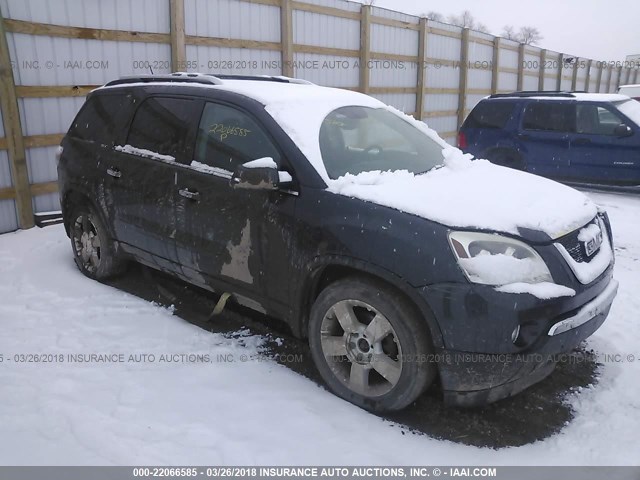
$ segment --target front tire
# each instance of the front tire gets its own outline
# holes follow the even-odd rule
[[[430,355],[433,349],[426,323],[413,306],[396,290],[379,281],[355,277],[333,283],[320,293],[311,310],[309,326],[309,344],[314,361],[322,377],[333,392],[348,401],[370,411],[379,412],[400,410],[415,401],[418,397],[432,382],[436,374],[436,367]]]
[[[74,259],[79,270],[88,277],[97,280],[104,280],[114,277],[124,271],[126,264],[116,253],[114,243],[103,224],[100,218],[92,208],[87,206],[76,206],[72,212],[69,229]]]

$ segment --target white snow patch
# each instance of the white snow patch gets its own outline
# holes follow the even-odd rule
[[[277,165],[273,158],[269,157],[262,158],[247,162],[243,164],[243,167],[251,169],[256,168],[268,168],[277,169]]]
[[[483,253],[471,258],[461,258],[458,260],[461,265],[469,275],[471,281],[495,285],[503,285],[518,282],[525,278],[531,279],[532,284],[548,278],[548,271],[544,263],[538,260],[531,258],[520,259],[506,254],[497,254],[493,255],[488,253]]]
[[[212,166],[199,162],[193,159],[190,164],[191,168],[199,172],[212,174],[229,178],[230,178],[234,175],[231,171],[217,167]]]
[[[121,146],[119,145],[114,147],[116,151],[145,157],[163,161],[168,162],[175,162],[175,157],[168,155],[162,154],[145,149],[138,148],[127,144],[128,145]]]
[[[524,294],[530,294],[540,299],[549,299],[570,296],[575,296],[575,290],[565,286],[549,282],[529,283],[518,282],[496,287],[495,290],[503,293]]]
[[[279,182],[282,183],[289,183],[293,181],[293,179],[291,175],[288,172],[284,171],[280,171],[278,172],[279,178]]]
[[[584,225],[594,218],[597,212],[597,206],[581,192],[544,178],[494,165],[485,160],[470,160],[457,149],[449,147],[443,151],[446,157],[445,166],[420,175],[415,175],[407,171],[382,172],[378,171],[366,172],[356,175],[348,174],[329,183],[329,190],[339,194],[354,197],[407,212],[453,227],[463,227],[493,230],[519,235],[518,227],[543,231],[553,238],[557,238]]]

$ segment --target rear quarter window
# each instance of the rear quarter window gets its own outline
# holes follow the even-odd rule
[[[95,95],[87,100],[74,120],[67,134],[71,137],[110,146],[114,144],[116,137],[123,127],[124,120],[130,112],[133,104],[133,97],[129,94],[123,94]]]
[[[465,123],[465,128],[480,128],[499,129],[504,128],[511,117],[515,108],[515,104],[511,102],[496,102],[486,101],[480,103],[473,109]]]

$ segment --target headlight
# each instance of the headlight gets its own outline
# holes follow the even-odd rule
[[[530,283],[553,282],[549,269],[536,251],[526,244],[520,241],[499,235],[474,232],[449,232],[449,241],[453,252],[459,264],[469,280],[474,283],[498,286],[515,283]]]

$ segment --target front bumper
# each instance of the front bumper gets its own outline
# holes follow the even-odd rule
[[[466,407],[483,405],[515,394],[540,381],[553,372],[560,354],[569,352],[594,333],[605,321],[617,292],[618,282],[610,277],[610,270],[600,281],[575,297],[543,302],[524,303],[522,310],[513,305],[511,318],[503,318],[499,321],[485,323],[485,334],[475,338],[477,349],[450,348],[450,342],[445,343],[446,347],[439,352],[438,365],[446,404]],[[530,319],[528,332],[530,344],[519,350],[508,335],[516,321],[527,327],[523,319]],[[544,312],[561,312],[544,318]],[[473,317],[467,316],[465,321],[473,323]],[[491,336],[497,334],[501,337],[499,341]],[[460,339],[459,344],[469,343]],[[534,303],[543,304],[536,307]]]

